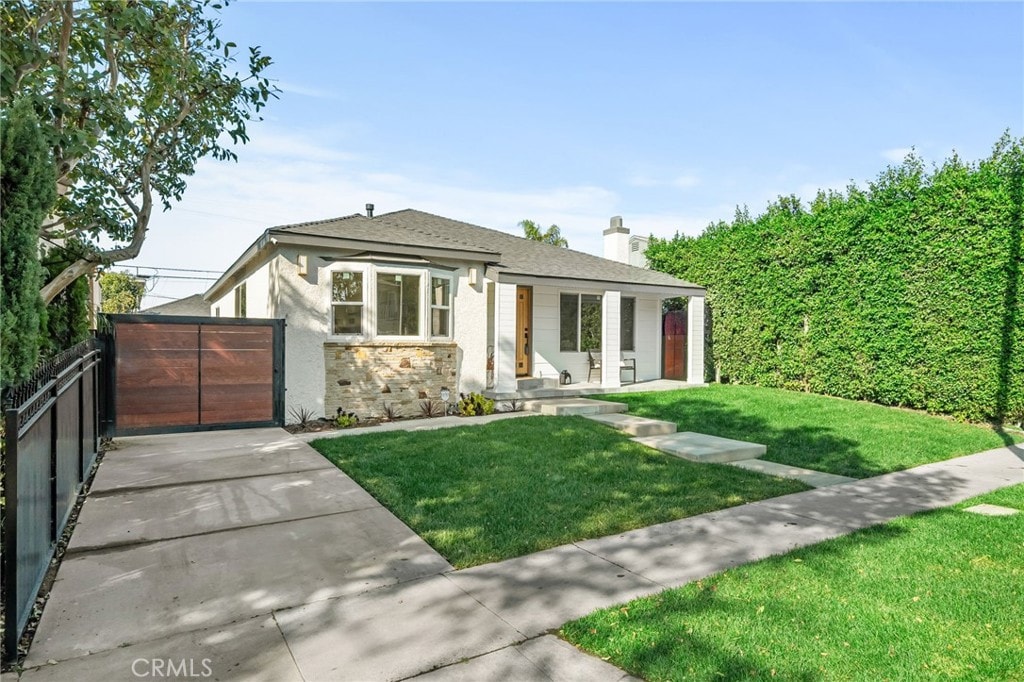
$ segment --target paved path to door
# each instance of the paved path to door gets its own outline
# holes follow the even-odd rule
[[[26,663],[25,680],[130,680],[174,668],[223,680],[399,680],[419,675],[428,680],[473,680],[622,679],[622,671],[579,652],[548,633],[566,621],[598,608],[689,582],[727,568],[845,534],[904,515],[945,506],[1005,486],[1024,483],[1024,449],[1003,448],[902,472],[782,497],[603,538],[578,542],[524,557],[458,571],[353,482],[302,441],[276,428],[120,439],[120,449],[107,453],[85,506]]]

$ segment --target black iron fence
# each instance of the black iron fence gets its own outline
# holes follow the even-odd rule
[[[4,490],[2,560],[5,658],[17,656],[17,643],[31,614],[34,602],[78,493],[95,460],[98,450],[98,417],[101,351],[96,339],[90,339],[56,356],[39,367],[28,381],[5,392],[2,397],[4,416],[4,444],[3,483]]]

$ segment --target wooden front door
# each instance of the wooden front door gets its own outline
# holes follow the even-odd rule
[[[664,314],[663,321],[663,372],[662,377],[666,379],[681,380],[686,380],[686,341],[687,319],[686,311],[669,311]]]
[[[532,287],[518,286],[517,293],[516,322],[517,326],[516,343],[516,376],[529,376],[531,372],[531,360],[532,346],[531,341],[532,319]]]

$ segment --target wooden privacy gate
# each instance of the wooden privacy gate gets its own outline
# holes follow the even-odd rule
[[[263,426],[281,426],[284,422],[284,320],[186,317],[155,315],[107,315],[105,335],[108,346],[110,390],[107,396],[106,430],[114,435],[128,435]]]

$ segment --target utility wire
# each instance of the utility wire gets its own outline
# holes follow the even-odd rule
[[[223,273],[220,271],[185,268],[178,268],[158,266],[149,266],[137,265],[131,264],[133,265],[125,265],[121,267],[130,267],[147,269],[171,271],[178,272],[191,272],[215,274],[219,275]]]

